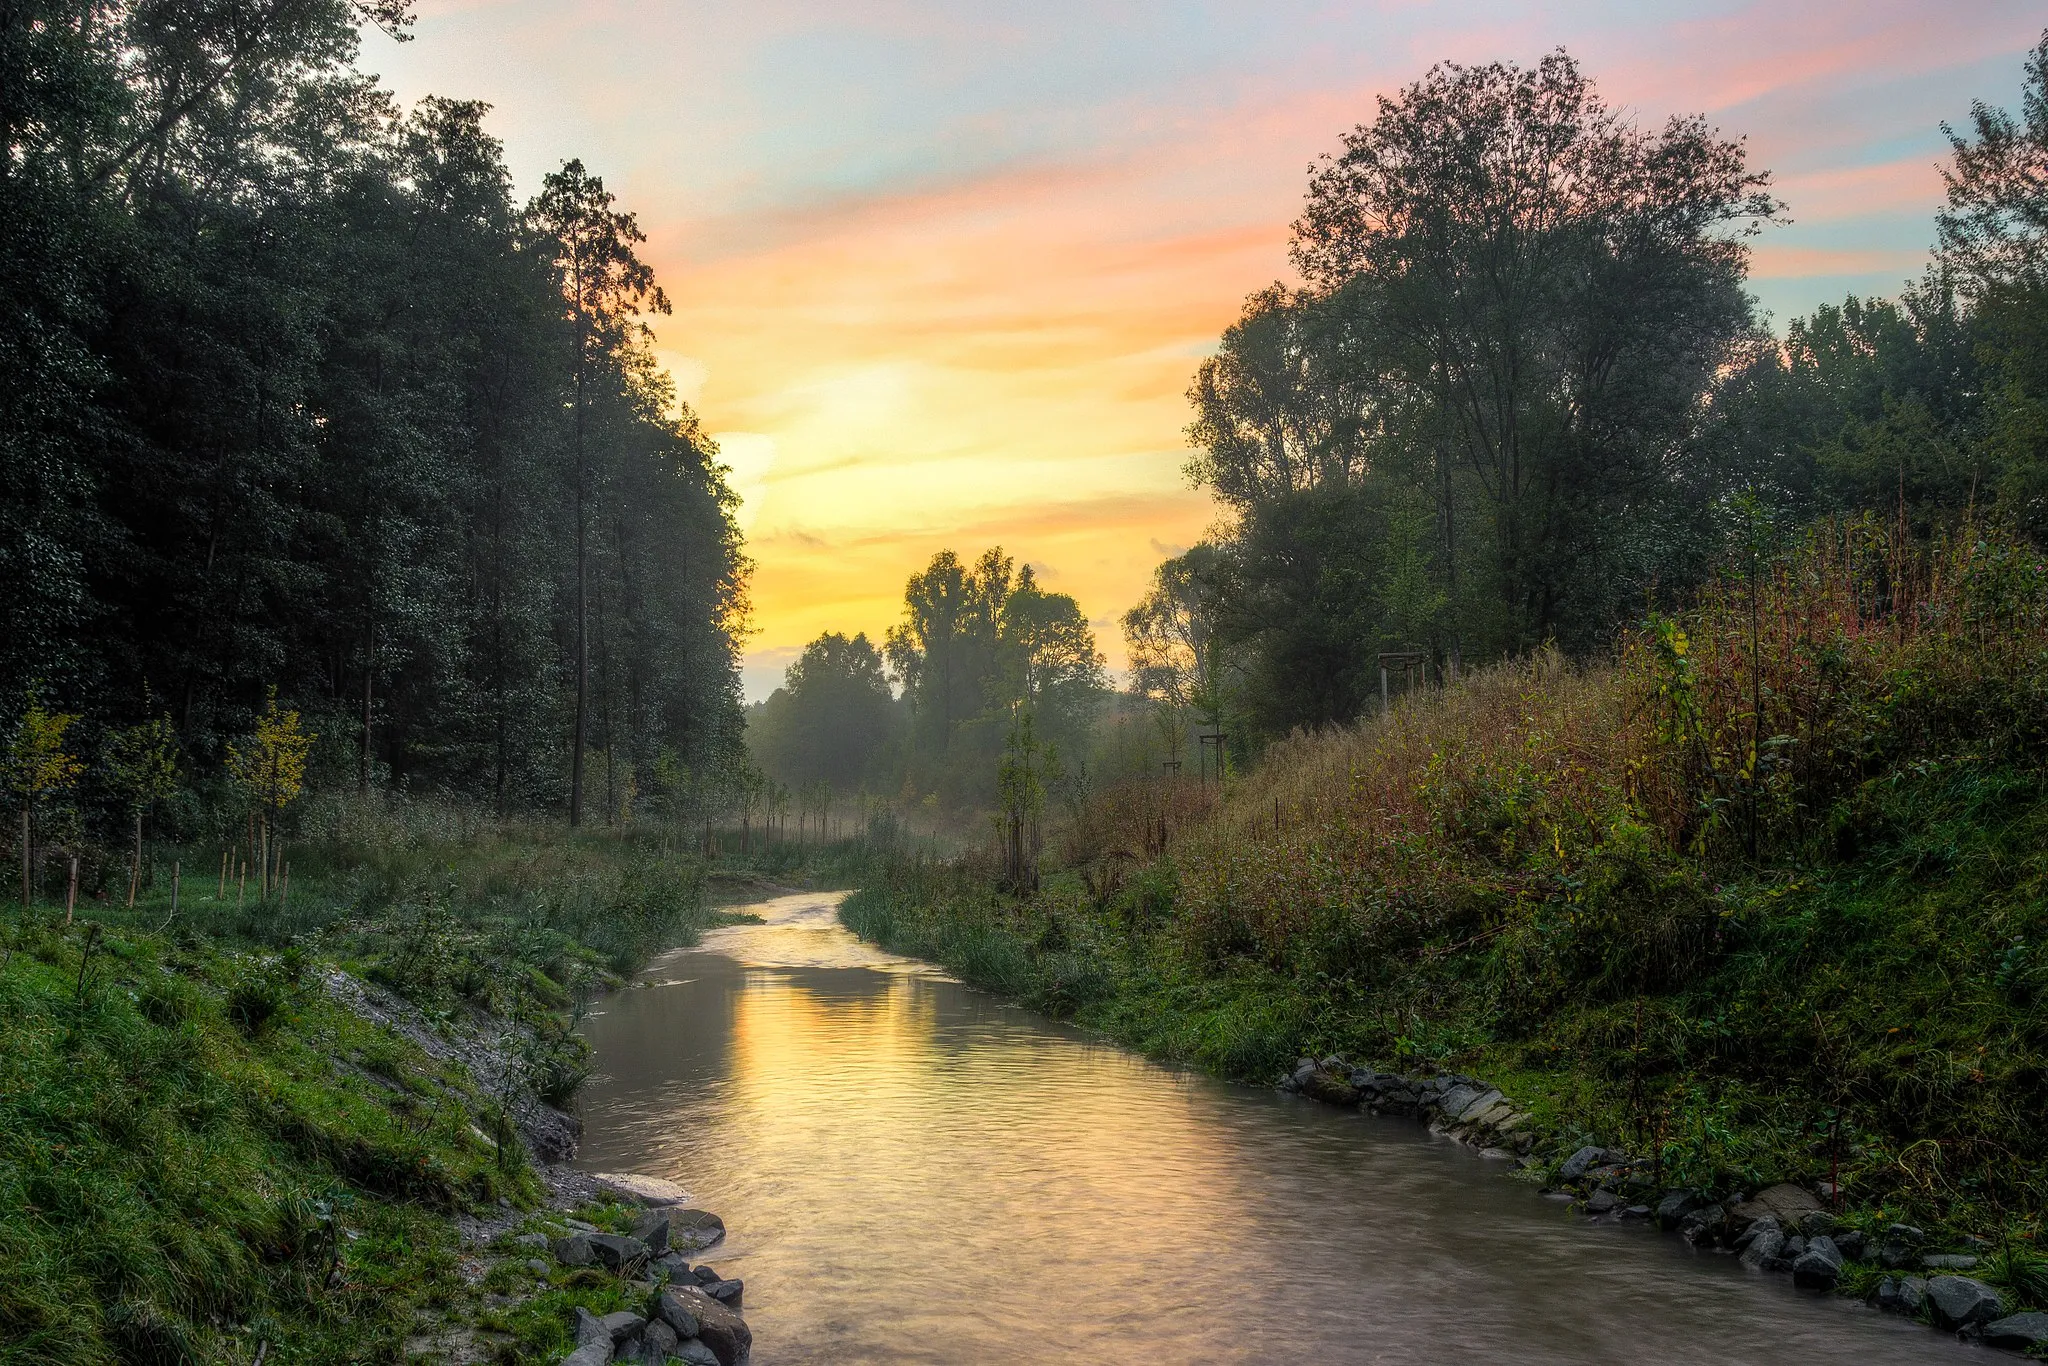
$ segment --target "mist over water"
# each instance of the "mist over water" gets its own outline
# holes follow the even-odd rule
[[[600,1071],[585,1092],[583,1167],[647,1172],[681,1180],[731,1231],[709,1261],[746,1281],[746,1311],[762,1366],[863,1362],[1327,1362],[1730,1363],[1778,1359],[1814,1363],[1951,1362],[1970,1348],[1843,1300],[1820,1300],[1639,1227],[1589,1227],[1477,1156],[1409,1121],[1376,1118],[1154,1065],[860,942],[835,921],[836,893],[788,896],[749,907],[767,923],[713,931],[700,948],[668,953],[585,1022]]]

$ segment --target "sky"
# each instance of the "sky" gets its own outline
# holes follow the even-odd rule
[[[764,697],[805,642],[826,629],[880,634],[900,616],[904,580],[943,547],[970,556],[998,544],[1085,610],[1113,667],[1122,662],[1119,622],[1160,561],[1199,539],[1218,514],[1184,478],[1187,383],[1250,293],[1289,274],[1285,247],[1312,161],[1435,61],[1529,63],[1564,46],[1610,101],[1647,125],[1701,112],[1770,171],[1793,220],[1757,240],[1751,288],[1777,325],[1847,293],[1892,294],[1925,263],[1946,145],[1939,124],[1966,119],[1972,99],[2017,106],[2023,58],[2048,20],[2038,0],[1772,0],[1766,3],[1218,0],[951,0],[419,0],[412,43],[367,37],[362,61],[406,102],[429,94],[487,100],[522,195],[565,158],[580,157],[639,218],[674,315],[659,320],[657,352],[723,452],[755,563],[746,691]]]

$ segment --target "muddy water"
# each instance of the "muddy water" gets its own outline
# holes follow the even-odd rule
[[[732,1230],[711,1261],[743,1279],[759,1364],[868,1362],[1345,1363],[1900,1363],[1962,1360],[1968,1348],[1841,1300],[1819,1300],[1638,1227],[1589,1227],[1465,1150],[1408,1121],[1378,1119],[1159,1067],[860,943],[835,922],[836,893],[754,905],[767,924],[716,930],[699,949],[669,953],[586,1022],[601,1072],[585,1093],[585,1167],[646,1171],[680,1180]]]

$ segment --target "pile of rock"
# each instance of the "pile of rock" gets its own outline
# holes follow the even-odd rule
[[[1536,1136],[1525,1129],[1526,1116],[1516,1111],[1500,1091],[1474,1078],[1452,1075],[1417,1077],[1378,1072],[1336,1056],[1319,1060],[1302,1058],[1281,1088],[1335,1105],[1360,1108],[1375,1114],[1418,1117],[1430,1121],[1434,1129],[1480,1149],[1484,1157],[1528,1160]]]
[[[629,1235],[611,1234],[571,1220],[569,1233],[549,1244],[557,1262],[570,1267],[597,1266],[623,1277],[644,1306],[644,1312],[624,1310],[600,1317],[579,1308],[576,1312],[576,1349],[563,1360],[563,1366],[602,1366],[613,1361],[684,1362],[696,1366],[736,1366],[749,1356],[752,1334],[741,1316],[744,1288],[741,1279],[725,1277],[709,1265],[692,1266],[686,1254],[712,1246],[724,1237],[724,1225],[717,1215],[698,1209],[659,1207],[646,1211]]]
[[[1548,1189],[1571,1196],[1594,1221],[1651,1221],[1702,1249],[1735,1252],[1752,1269],[1790,1275],[1797,1286],[1818,1291],[1837,1290],[1851,1263],[1871,1263],[1888,1274],[1878,1281],[1869,1301],[1880,1309],[1905,1313],[1993,1345],[2024,1349],[2048,1344],[2048,1313],[2004,1314],[1997,1290],[1964,1274],[1978,1265],[1971,1253],[1929,1250],[1922,1230],[1894,1223],[1875,1235],[1841,1226],[1813,1191],[1789,1184],[1718,1200],[1695,1190],[1659,1190],[1653,1164],[1620,1151],[1587,1144],[1569,1152],[1539,1151],[1537,1136],[1502,1093],[1475,1078],[1452,1075],[1419,1077],[1380,1073],[1335,1057],[1302,1060],[1281,1083],[1282,1089],[1336,1105],[1427,1119],[1433,1130],[1480,1149],[1482,1156],[1516,1160],[1531,1169],[1555,1161]]]

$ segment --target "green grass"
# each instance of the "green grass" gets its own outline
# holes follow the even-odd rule
[[[483,1010],[529,1026],[528,1084],[546,1099],[564,1102],[587,1070],[586,1050],[570,1028],[582,1003],[660,951],[728,918],[704,905],[702,863],[657,832],[570,834],[541,827],[482,826],[420,809],[405,819],[310,829],[288,844],[293,884],[284,905],[217,895],[218,850],[209,876],[190,875],[207,850],[166,851],[187,866],[175,918],[164,876],[133,907],[83,900],[68,927],[60,907],[7,912],[0,934],[0,1362],[254,1362],[401,1362],[410,1335],[481,1321],[501,1362],[552,1361],[573,1303],[608,1309],[620,1291],[586,1272],[496,1315],[458,1276],[454,1212],[507,1201],[531,1209],[543,1193],[516,1139],[499,1152],[500,1098],[329,999],[318,975],[335,964],[405,995],[432,1022]]]
[[[0,1354],[11,1361],[246,1361],[267,1340],[272,1361],[395,1360],[405,1332],[457,1296],[450,1210],[504,1198],[531,1204],[539,1191],[523,1160],[507,1162],[471,1127],[487,1120],[492,1104],[463,1078],[330,1002],[301,965],[220,949],[208,943],[38,922],[15,928],[0,979],[0,1266]],[[275,1007],[259,1022],[235,1017],[231,1002],[252,976],[266,976]]]
[[[1555,1150],[1591,1139],[1659,1156],[1665,1182],[1727,1192],[1838,1175],[1866,1222],[1910,1221],[1944,1236],[1976,1232],[2024,1252],[1992,1266],[2015,1304],[2048,1304],[2048,1286],[2021,1274],[2048,1210],[2048,900],[2048,785],[2029,773],[1986,762],[1905,773],[1862,792],[1853,818],[1861,824],[1854,858],[1706,885],[1715,924],[1696,967],[1654,989],[1620,992],[1595,986],[1604,967],[1571,951],[1586,897],[1526,892],[1508,933],[1447,930],[1395,956],[1357,952],[1337,918],[1295,937],[1288,957],[1217,954],[1178,924],[1172,864],[1160,863],[1099,904],[1075,875],[1054,875],[1030,901],[1005,899],[962,867],[901,863],[846,901],[841,916],[854,931],[897,950],[937,960],[966,980],[1093,1028],[1143,1052],[1252,1082],[1271,1082],[1298,1057],[1339,1052],[1383,1067],[1481,1074],[1527,1108]]]

